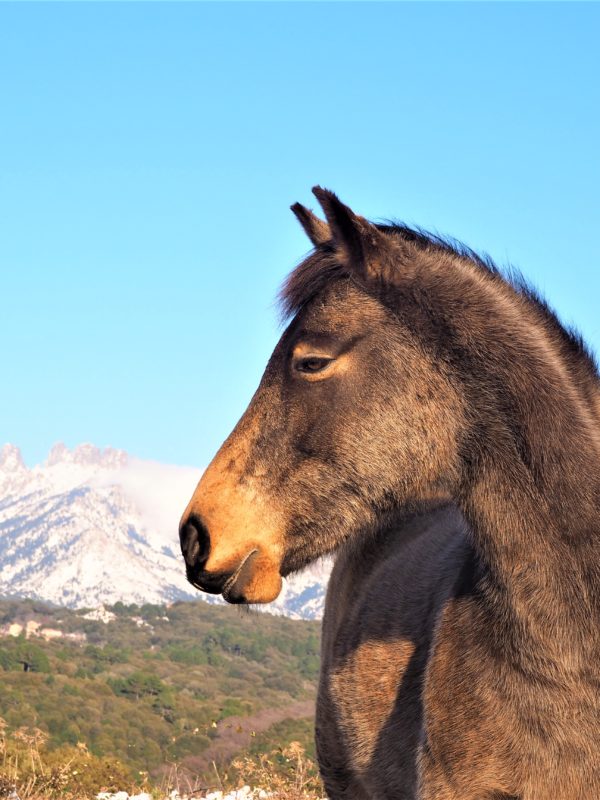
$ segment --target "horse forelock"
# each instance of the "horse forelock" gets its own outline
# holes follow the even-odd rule
[[[337,259],[334,247],[330,244],[317,248],[288,275],[279,293],[278,300],[281,317],[284,322],[298,314],[312,299],[318,295],[332,283],[343,278],[349,277],[349,272]]]
[[[567,357],[582,366],[596,379],[599,375],[598,362],[577,328],[565,325],[543,296],[523,275],[520,271],[510,265],[502,270],[488,254],[478,252],[458,240],[399,222],[388,222],[375,226],[381,231],[391,236],[396,236],[415,246],[419,251],[453,257],[468,263],[493,281],[507,285],[536,310],[549,333],[562,341]],[[350,273],[337,257],[336,249],[332,241],[318,247],[289,274],[278,295],[278,302],[281,318],[284,322],[294,317],[315,297],[335,281],[350,277]]]

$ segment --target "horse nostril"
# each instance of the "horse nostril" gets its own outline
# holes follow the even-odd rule
[[[208,559],[210,547],[210,541],[208,532],[205,526],[197,516],[191,516],[182,528],[180,535],[181,547],[185,562],[190,567],[195,567],[200,568],[205,564]]]

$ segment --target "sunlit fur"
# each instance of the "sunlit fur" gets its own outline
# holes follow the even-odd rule
[[[284,314],[291,320],[274,352],[248,410],[203,477],[182,519],[182,545],[190,578],[201,587],[222,589],[231,602],[269,601],[277,590],[279,578],[324,554],[337,553],[325,609],[317,726],[319,763],[329,796],[336,799],[475,800],[596,800],[600,795],[600,394],[596,365],[578,336],[563,327],[548,306],[518,278],[507,279],[489,261],[456,244],[398,225],[373,225],[342,204],[331,192],[316,188],[326,221],[297,204],[293,209],[316,249],[290,276],[283,291]],[[313,373],[301,363],[306,354],[331,359]]]

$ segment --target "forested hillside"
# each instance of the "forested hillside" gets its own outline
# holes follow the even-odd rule
[[[38,729],[49,737],[45,746],[50,751],[66,746],[86,746],[94,756],[116,758],[133,779],[147,771],[156,781],[174,766],[195,775],[227,764],[237,752],[300,740],[311,750],[313,708],[318,667],[319,623],[292,620],[236,608],[211,606],[204,603],[177,603],[170,606],[126,606],[119,603],[103,612],[54,608],[32,601],[0,601],[0,716],[5,720],[8,732]]]

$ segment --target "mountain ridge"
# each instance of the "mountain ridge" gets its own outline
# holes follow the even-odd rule
[[[211,603],[222,602],[219,598],[199,593],[186,582],[176,529],[179,518],[201,474],[201,469],[164,464],[138,459],[121,450],[81,444],[71,450],[60,442],[52,447],[45,462],[32,468],[25,465],[18,447],[9,443],[0,448],[0,595],[31,597],[72,608],[111,605],[118,601],[141,604],[201,599]],[[296,618],[315,619],[322,615],[329,565],[322,562],[287,580],[279,598],[263,610]]]

